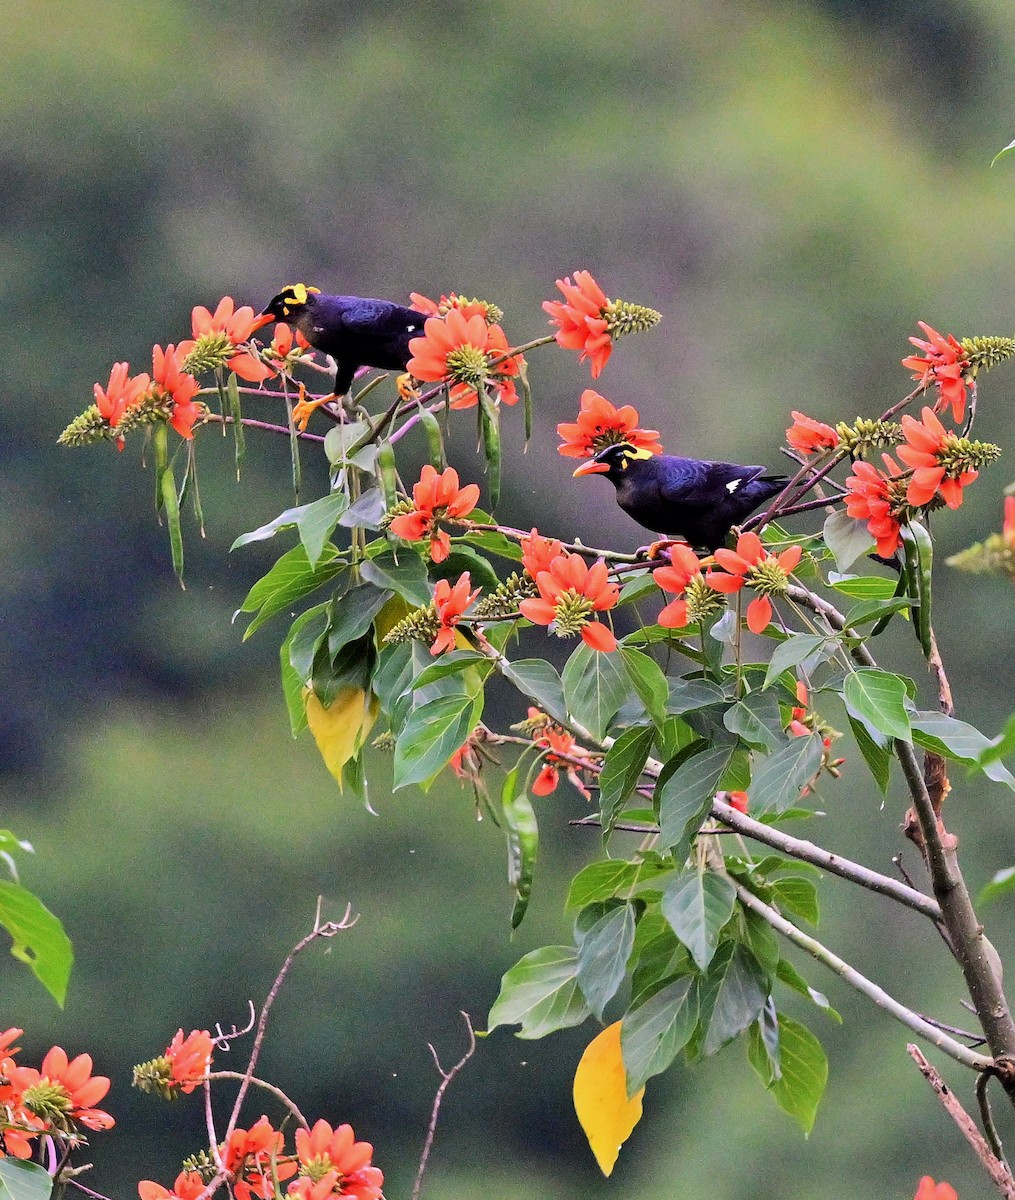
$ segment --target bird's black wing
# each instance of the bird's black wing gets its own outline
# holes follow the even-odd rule
[[[334,309],[338,323],[346,332],[376,335],[396,335],[409,331],[407,326],[414,325],[414,332],[422,334],[425,315],[409,308],[384,300],[355,297],[335,297],[341,304]]]
[[[663,499],[670,503],[705,508],[724,502],[741,488],[763,474],[766,469],[762,466],[748,466],[724,462],[714,462],[671,457],[660,460],[660,466],[659,489]]]

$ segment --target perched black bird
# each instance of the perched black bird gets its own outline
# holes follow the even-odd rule
[[[337,397],[347,393],[357,370],[363,366],[403,371],[411,356],[407,345],[411,338],[422,336],[425,313],[381,299],[322,294],[318,288],[292,283],[271,300],[262,314],[287,323],[302,334],[311,346],[335,359],[337,367],[334,391]]]
[[[703,547],[711,551],[723,546],[729,529],[782,490],[790,481],[784,476],[765,473],[767,468],[654,454],[625,442],[607,447],[574,471],[574,477],[602,473],[615,485],[619,506],[642,526],[664,535],[684,537],[693,547]]]

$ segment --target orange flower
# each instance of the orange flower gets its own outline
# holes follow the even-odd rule
[[[579,363],[590,359],[592,377],[597,378],[612,353],[612,341],[605,313],[609,300],[589,271],[577,270],[573,284],[570,277],[556,280],[556,285],[564,297],[564,301],[544,301],[542,306],[557,327],[555,339],[562,348],[580,351]]]
[[[407,371],[418,381],[444,383],[449,388],[449,406],[453,409],[469,408],[478,403],[478,392],[489,385],[497,391],[499,401],[509,405],[517,402],[519,396],[511,379],[519,373],[523,361],[520,356],[506,357],[510,348],[503,330],[498,324],[488,325],[484,317],[478,314],[467,317],[461,310],[452,307],[445,318],[431,317],[424,322],[424,336],[410,339],[409,349],[413,356],[407,364]]]
[[[438,524],[444,518],[456,519],[465,516],[474,509],[479,500],[480,488],[472,483],[460,488],[458,472],[449,466],[440,475],[432,465],[426,464],[422,469],[420,480],[413,487],[413,511],[395,516],[388,527],[395,536],[410,541],[417,541],[429,536],[431,558],[436,563],[444,561],[450,553],[450,537]]]
[[[171,1068],[170,1083],[178,1085],[182,1093],[189,1094],[205,1081],[211,1066],[211,1058],[214,1044],[207,1030],[194,1030],[185,1039],[181,1028],[165,1051],[165,1056],[169,1061]]]
[[[455,644],[455,636],[454,629],[460,618],[480,594],[480,587],[470,592],[471,581],[469,572],[464,572],[453,587],[444,579],[438,580],[435,587],[434,604],[440,627],[429,653],[434,656],[454,648]]]
[[[271,1125],[266,1116],[262,1116],[249,1130],[235,1129],[224,1148],[223,1156],[225,1168],[237,1177],[232,1189],[237,1200],[251,1200],[255,1195],[262,1200],[272,1200],[275,1191],[272,1176],[273,1171],[280,1180],[289,1178],[297,1172],[297,1163],[282,1159],[283,1135]]]
[[[62,1047],[55,1046],[48,1051],[39,1069],[15,1066],[8,1076],[11,1085],[21,1093],[21,1102],[29,1112],[55,1127],[64,1127],[68,1121],[76,1121],[94,1130],[105,1130],[114,1126],[114,1118],[107,1113],[94,1107],[108,1092],[110,1085],[109,1077],[91,1076],[92,1058],[87,1054],[82,1054],[69,1061]]]
[[[913,1200],[958,1200],[957,1193],[951,1185],[945,1182],[937,1183],[929,1176],[923,1176],[920,1181]]]
[[[310,350],[310,344],[301,332],[292,328],[284,322],[276,322],[274,329],[272,343],[265,349],[264,354],[277,361],[277,368],[287,367],[291,365],[290,358],[294,361],[298,361],[303,356],[304,352]]]
[[[901,538],[900,518],[904,515],[906,506],[906,482],[897,480],[900,470],[887,454],[882,456],[891,475],[887,474],[865,461],[858,460],[853,463],[853,474],[846,479],[846,512],[851,517],[866,521],[869,533],[876,539],[878,555],[889,558],[897,551]]]
[[[906,496],[909,504],[915,507],[929,504],[938,494],[953,510],[962,504],[962,490],[978,477],[976,469],[958,470],[947,461],[959,446],[961,440],[945,429],[930,407],[924,407],[919,422],[909,414],[902,417],[902,427],[907,444],[899,446],[897,453],[899,458],[914,470],[908,485]]]
[[[100,414],[113,429],[117,426],[128,408],[137,403],[150,387],[152,379],[145,373],[132,378],[129,377],[129,363],[123,362],[114,364],[110,374],[109,383],[105,389],[97,382],[93,389],[95,402]]]
[[[577,743],[571,733],[551,720],[547,715],[537,708],[530,706],[527,712],[527,720],[511,728],[526,732],[532,739],[533,744],[545,750],[542,768],[531,785],[533,794],[540,797],[553,793],[559,782],[559,768],[564,769],[572,785],[587,799],[591,799],[591,795],[580,774],[585,768],[571,760],[588,758],[589,752]]]
[[[810,454],[820,450],[831,449],[839,444],[839,436],[835,429],[828,425],[793,410],[791,414],[794,421],[793,425],[787,430],[786,435],[788,445],[804,454]]]
[[[534,580],[541,571],[548,570],[553,561],[562,554],[562,546],[559,540],[545,538],[538,534],[537,530],[534,526],[528,537],[521,539],[519,544],[522,551],[522,559],[523,567]]]
[[[219,303],[213,315],[205,306],[195,306],[192,311],[192,328],[193,338],[180,343],[179,352],[182,358],[193,360],[187,364],[190,370],[204,370],[216,366],[225,366],[248,382],[263,382],[275,372],[250,351],[240,349],[256,329],[268,322],[256,316],[252,307],[244,306],[235,310],[232,297],[226,296]]]
[[[153,348],[153,361],[152,380],[162,394],[163,398],[172,402],[170,423],[179,435],[187,439],[193,439],[192,428],[195,422],[204,412],[204,406],[193,399],[200,386],[197,380],[190,374],[182,370],[182,357],[172,344],[164,350],[157,343]]]
[[[737,592],[747,585],[762,593],[747,605],[747,626],[753,633],[760,633],[769,625],[773,613],[770,595],[784,593],[788,585],[788,576],[801,560],[802,548],[796,544],[775,556],[766,551],[757,535],[753,533],[740,534],[735,552],[720,547],[714,554],[715,561],[723,571],[707,570],[705,577],[708,586],[717,591],[728,594]]]
[[[966,372],[970,365],[967,352],[952,335],[942,335],[923,322],[917,322],[927,336],[926,341],[913,337],[908,338],[912,344],[925,352],[925,357],[912,355],[902,360],[902,365],[913,372],[914,379],[925,388],[935,385],[939,388],[939,400],[935,407],[939,411],[951,405],[953,420],[960,424],[964,416],[968,386]]]
[[[590,568],[580,555],[563,553],[535,577],[540,597],[523,600],[519,606],[522,615],[534,623],[552,627],[557,636],[566,637],[579,633],[585,643],[595,650],[609,652],[616,649],[617,643],[612,631],[599,621],[590,620],[592,613],[611,609],[619,598],[619,585],[609,582],[606,564],[601,559]]]
[[[1015,548],[1015,495],[1005,497],[1004,512],[1003,537]]]
[[[323,1200],[328,1196],[354,1197],[358,1200],[382,1200],[383,1173],[371,1164],[373,1149],[371,1143],[355,1141],[352,1127],[345,1123],[334,1129],[325,1121],[319,1119],[310,1131],[297,1129],[295,1136],[301,1178],[292,1182],[288,1189],[289,1194],[298,1196],[303,1200]]]
[[[138,1185],[138,1192],[141,1200],[194,1200],[206,1188],[206,1184],[200,1173],[193,1172],[181,1172],[177,1177],[171,1190],[153,1181],[140,1181]]]
[[[689,546],[679,543],[669,547],[670,565],[657,568],[652,572],[654,581],[664,591],[674,593],[679,597],[666,605],[657,617],[657,623],[666,628],[684,629],[689,623],[687,600],[683,596],[691,580],[701,576],[701,561]]]
[[[488,302],[476,299],[468,299],[453,292],[448,296],[443,294],[438,303],[418,293],[412,292],[410,298],[412,308],[429,316],[444,318],[452,308],[458,310],[467,318],[479,315],[489,324],[498,322],[500,310]]]
[[[748,809],[749,799],[747,791],[732,791],[730,792],[721,792],[717,793],[717,799],[724,799],[732,808],[746,815]]]
[[[610,401],[591,389],[585,389],[582,394],[579,414],[576,423],[562,423],[557,425],[557,433],[563,440],[557,451],[564,457],[590,458],[609,445],[627,443],[654,454],[663,453],[658,431],[638,428],[639,414],[633,406],[625,405],[618,409]]]

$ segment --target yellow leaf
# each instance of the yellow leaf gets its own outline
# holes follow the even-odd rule
[[[308,725],[327,768],[342,788],[342,772],[346,764],[357,756],[375,721],[378,709],[377,698],[356,687],[347,687],[340,692],[327,709],[311,689],[304,692]]]
[[[379,650],[383,646],[385,637],[398,622],[412,610],[406,601],[400,595],[393,595],[383,606],[375,618],[374,625],[375,640]]]
[[[621,1050],[621,1025],[619,1021],[604,1029],[587,1047],[583,1054],[574,1078],[573,1093],[575,1111],[603,1175],[611,1175],[622,1145],[641,1118],[644,1087],[631,1098],[627,1097],[625,1072]]]

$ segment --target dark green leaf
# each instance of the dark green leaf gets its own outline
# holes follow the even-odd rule
[[[464,650],[457,650],[440,656],[413,679],[411,686],[415,689],[421,688],[448,676],[458,674],[473,667],[482,666],[488,669],[492,664],[487,657],[474,651]]]
[[[718,685],[707,680],[697,679],[675,679],[670,682],[670,692],[666,707],[667,712],[678,715],[719,704],[724,704],[728,701],[726,695]]]
[[[649,716],[657,726],[661,726],[665,720],[669,689],[668,681],[657,663],[648,655],[638,650],[621,646],[620,652],[629,681],[643,704]]]
[[[736,899],[736,892],[732,883],[726,876],[710,871],[691,870],[679,875],[666,886],[659,907],[679,940],[686,946],[699,969],[706,970],[714,955],[718,945],[720,932],[732,916]]]
[[[347,566],[332,546],[326,547],[316,567],[311,567],[303,547],[299,545],[290,550],[278,560],[266,575],[253,585],[240,608],[239,612],[253,612],[257,614],[246,628],[243,636],[245,641],[272,616],[329,582]]]
[[[804,634],[794,634],[776,646],[769,663],[763,687],[769,688],[784,671],[797,666],[814,655],[829,656],[828,639],[822,635]]]
[[[655,730],[655,743],[659,757],[664,761],[671,759],[683,749],[695,741],[699,737],[681,717],[672,716],[667,718],[664,724]]]
[[[0,924],[12,937],[11,955],[28,966],[61,1008],[64,1004],[73,958],[73,948],[59,919],[32,893],[17,883],[0,879]]]
[[[514,897],[510,928],[515,929],[520,925],[528,906],[533,881],[539,841],[538,825],[533,807],[524,788],[518,789],[518,771],[517,767],[508,774],[502,789],[502,811],[508,846],[508,878]]]
[[[826,1057],[819,1041],[805,1026],[779,1013],[778,1022],[781,1076],[772,1080],[768,1056],[759,1036],[753,1030],[748,1045],[748,1060],[780,1107],[798,1122],[805,1134],[810,1134],[827,1081],[828,1069]]]
[[[283,693],[287,707],[292,734],[295,738],[307,725],[304,692],[311,677],[314,659],[327,630],[329,605],[323,604],[309,610],[295,620],[280,648],[280,670]]]
[[[367,634],[342,647],[333,657],[325,645],[321,646],[314,660],[311,684],[313,692],[324,707],[329,708],[341,694],[351,688],[366,692],[369,688],[377,656],[372,634]]]
[[[781,910],[796,914],[816,927],[819,923],[820,913],[817,890],[813,881],[799,876],[789,876],[772,881],[770,885],[773,899]]]
[[[698,1016],[697,991],[693,986],[693,978],[688,976],[679,979],[657,992],[638,1008],[624,1016],[621,1028],[621,1044],[627,1079],[628,1096],[635,1094],[648,1079],[664,1071],[692,1036]]]
[[[706,1056],[716,1053],[724,1045],[749,1027],[761,1012],[767,997],[767,991],[756,961],[744,947],[736,945],[732,954],[718,953],[701,990],[703,1023],[707,1013],[707,1024],[701,1049]]]
[[[49,1200],[53,1187],[53,1178],[40,1164],[11,1157],[2,1157],[0,1161],[0,1200]]]
[[[796,803],[804,786],[811,782],[820,769],[823,753],[823,744],[820,735],[808,734],[792,738],[774,753],[763,758],[754,770],[751,788],[751,809],[756,813],[784,811]]]
[[[887,739],[879,732],[877,741],[862,722],[847,714],[850,726],[858,746],[864,759],[867,764],[882,795],[886,795],[890,779],[890,769],[893,756],[887,747]]]
[[[344,492],[337,491],[300,508],[296,524],[301,543],[312,566],[316,566],[331,534],[348,507],[348,499]]]
[[[675,848],[674,855],[678,860],[683,857],[687,845],[709,810],[720,780],[732,759],[734,747],[726,746],[705,749],[688,757],[658,789],[660,814],[660,844],[665,849]]]
[[[396,789],[412,783],[422,783],[444,767],[452,755],[465,741],[479,719],[483,705],[468,694],[439,697],[412,710],[397,738],[394,760],[394,785]]]
[[[601,1020],[606,1005],[615,994],[623,981],[635,934],[635,918],[633,905],[623,904],[611,909],[596,921],[580,938],[578,949],[579,964],[576,978],[593,1014]]]
[[[827,517],[823,526],[823,537],[826,545],[834,557],[839,572],[845,572],[858,558],[874,549],[875,539],[868,531],[864,522],[849,516],[840,510]]]
[[[338,524],[345,528],[353,529],[357,528],[376,529],[380,528],[386,509],[383,493],[378,487],[368,489],[344,511],[338,519]]]
[[[750,1032],[751,1038],[748,1048],[748,1055],[756,1054],[754,1038],[758,1038],[768,1064],[768,1078],[762,1077],[767,1086],[781,1077],[780,1047],[778,1021],[778,1016],[773,997],[769,995],[761,1012]],[[755,1068],[760,1074],[765,1062],[758,1054],[758,1062]]]
[[[697,974],[687,949],[678,939],[661,913],[656,910],[644,914],[638,924],[632,956],[633,962],[630,1010],[636,1009],[662,988],[680,976]]]
[[[472,588],[481,587],[485,589],[492,590],[499,586],[501,581],[485,558],[466,546],[457,543],[447,559],[431,568],[431,579],[445,578],[454,584],[464,572],[469,572]]]
[[[325,437],[324,451],[328,460],[333,466],[342,464],[346,459],[348,453],[371,428],[366,421],[357,421],[332,426]]]
[[[768,751],[776,750],[783,742],[782,729],[783,723],[778,701],[773,693],[766,691],[755,691],[749,693],[724,713],[723,721],[726,728],[750,745]]]
[[[649,593],[657,593],[658,589],[650,571],[645,573],[628,576],[621,590],[617,605],[619,607],[639,600]]]
[[[851,607],[845,615],[845,629],[851,629],[872,621],[879,621],[896,613],[909,608],[913,604],[909,596],[900,596],[885,600],[878,599],[862,601]]]
[[[624,731],[607,753],[599,779],[600,795],[600,815],[603,837],[609,836],[618,815],[637,785],[653,744],[654,733],[652,726],[634,726]]]
[[[834,589],[847,597],[857,600],[885,600],[893,598],[896,591],[896,583],[889,577],[876,577],[836,576],[835,573],[829,573],[829,582]]]
[[[428,579],[426,566],[419,554],[409,548],[402,548],[396,553],[387,549],[373,558],[365,559],[360,565],[361,578],[379,588],[393,590],[409,603],[418,607],[425,607],[431,602],[432,594]]]
[[[581,870],[571,882],[566,907],[570,909],[583,908],[590,904],[617,898],[628,899],[632,897],[640,885],[648,885],[660,875],[669,873],[669,868],[660,865],[645,863],[633,863],[616,860],[602,860],[590,864]]]
[[[489,1014],[488,1031],[507,1024],[517,1024],[521,1026],[517,1036],[526,1039],[540,1038],[552,1032],[579,1024],[591,1014],[577,983],[578,951],[571,946],[550,946],[535,950],[524,957],[502,977],[500,992]]]
[[[792,963],[785,959],[780,959],[777,969],[777,976],[779,980],[809,1000],[824,1012],[837,1024],[842,1024],[842,1019],[839,1013],[831,1007],[826,996],[810,986]]]
[[[498,667],[505,679],[518,689],[524,697],[530,700],[549,716],[558,721],[568,721],[561,678],[551,664],[541,659],[524,659],[507,664],[502,662]]]
[[[349,589],[332,607],[332,613],[328,631],[328,652],[334,658],[345,645],[363,636],[372,626],[374,618],[390,597],[392,592],[379,590],[371,584],[365,583]]]
[[[911,741],[911,730],[910,721],[905,709],[906,691],[905,681],[894,674],[870,668],[863,668],[850,673],[846,678],[842,698],[850,715],[862,722],[871,731],[876,731],[890,738],[897,738],[907,742]]]
[[[567,708],[575,721],[589,731],[594,739],[601,740],[605,737],[610,723],[627,697],[630,685],[617,653],[606,653],[593,650],[583,643],[573,652],[564,668],[562,680]]]

